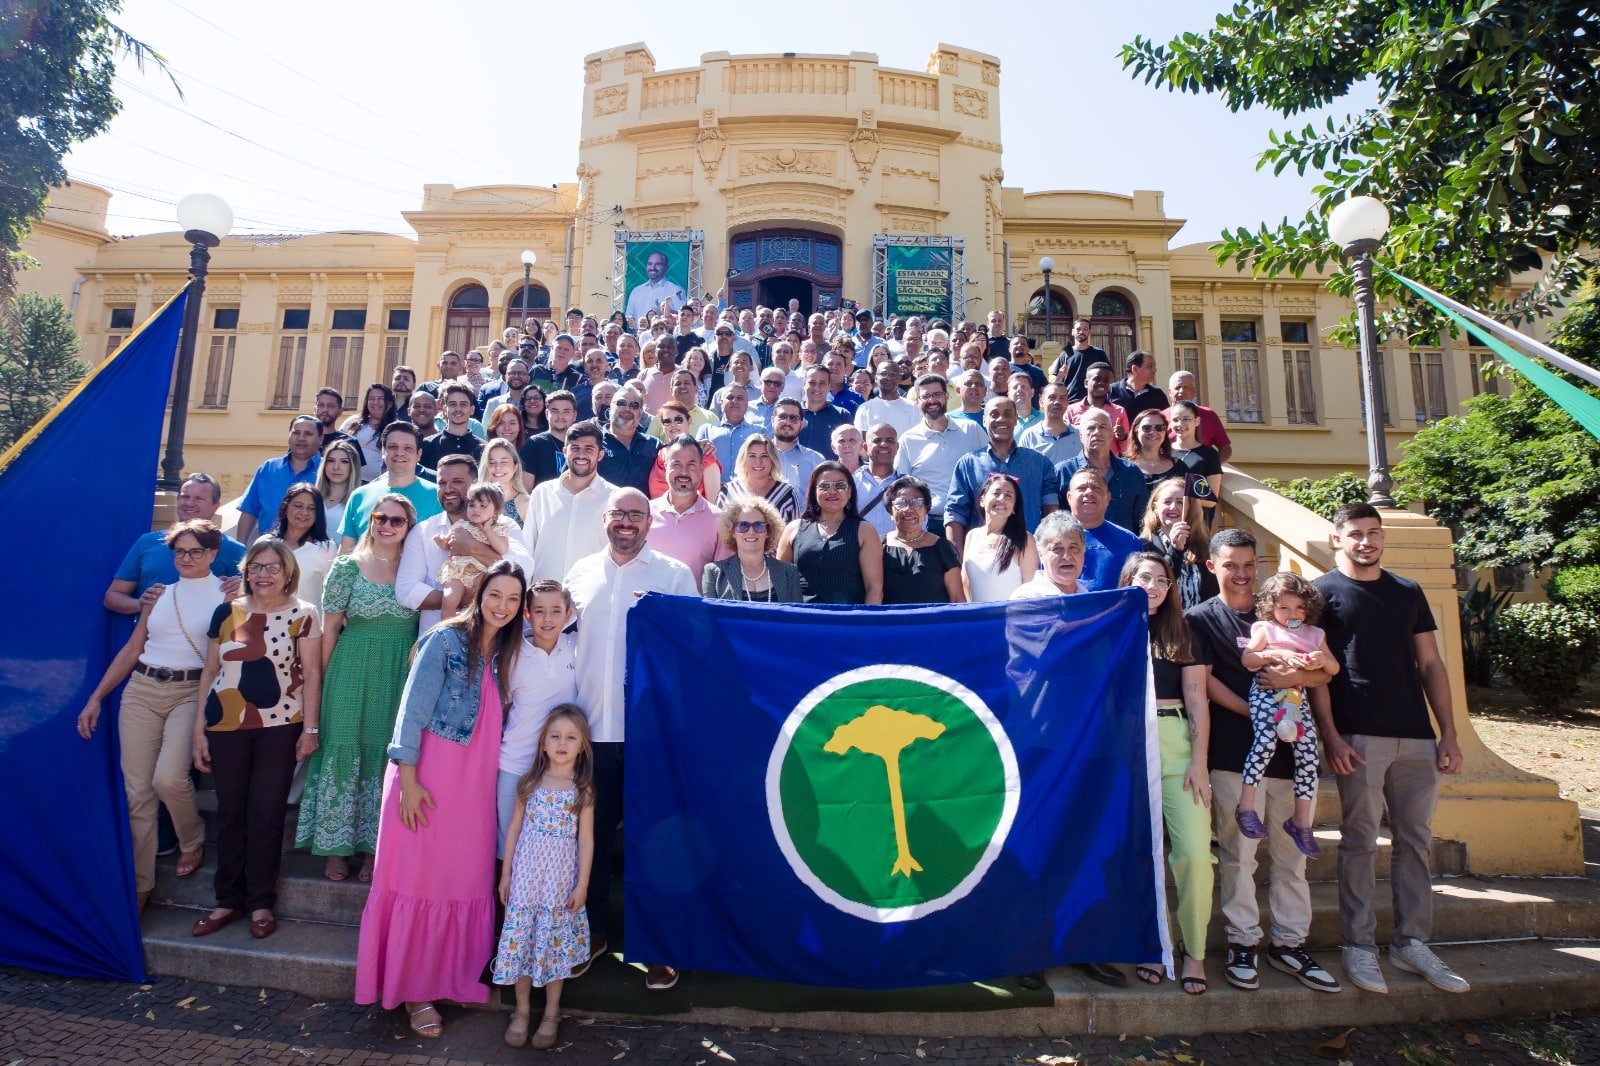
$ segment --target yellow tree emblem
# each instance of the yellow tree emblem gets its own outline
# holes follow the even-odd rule
[[[917,740],[934,740],[943,734],[946,726],[927,716],[876,705],[856,718],[837,727],[823,750],[831,754],[845,755],[853,748],[883,760],[886,768],[898,855],[890,873],[910,876],[924,868],[910,854],[899,763],[900,753]]]

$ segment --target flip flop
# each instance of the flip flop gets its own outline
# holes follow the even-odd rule
[[[1180,978],[1180,983],[1185,993],[1192,996],[1204,995],[1208,990],[1208,983],[1205,978],[1189,977]]]
[[[1145,965],[1135,966],[1135,975],[1141,982],[1152,986],[1159,985],[1164,978],[1164,973],[1156,967]]]

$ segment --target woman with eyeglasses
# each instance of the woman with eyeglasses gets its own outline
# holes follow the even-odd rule
[[[1174,457],[1169,436],[1169,426],[1165,409],[1147,409],[1134,416],[1124,456],[1140,468],[1147,487],[1152,489],[1161,481],[1174,478],[1181,480],[1185,472],[1185,466]]]
[[[223,543],[223,533],[209,520],[195,519],[174,525],[165,535],[179,578],[165,587],[153,604],[143,607],[132,635],[107,668],[77,719],[78,735],[90,740],[99,720],[102,701],[124,680],[129,681],[122,695],[117,735],[132,838],[137,902],[141,915],[154,887],[157,852],[157,803],[166,805],[179,839],[178,877],[191,876],[203,863],[205,828],[197,809],[189,768],[196,700],[205,659],[205,628],[225,597],[209,569]]]
[[[745,496],[734,501],[720,512],[717,537],[724,548],[734,553],[731,557],[706,564],[701,579],[702,596],[709,599],[727,599],[751,602],[801,602],[799,570],[792,564],[773,557],[785,527],[776,508],[764,499]]]
[[[883,600],[883,564],[882,541],[876,530],[859,516],[855,481],[842,463],[828,459],[812,469],[802,518],[788,524],[778,547],[778,559],[796,564],[801,574],[802,602],[832,604],[881,604]]]
[[[540,387],[530,384],[524,388],[520,401],[524,438],[524,443],[528,437],[550,430],[546,410],[546,396]]]
[[[281,862],[288,794],[296,763],[309,757],[317,750],[322,682],[321,617],[317,607],[296,597],[300,572],[294,553],[281,539],[263,538],[251,545],[242,562],[245,596],[216,608],[209,621],[207,655],[200,679],[201,702],[193,730],[194,767],[213,774],[217,798],[216,908],[193,925],[193,936],[207,935],[249,914],[251,936],[262,940],[278,928],[273,911]]]
[[[417,638],[418,612],[399,605],[395,593],[396,574],[407,536],[416,521],[414,506],[398,493],[388,493],[375,503],[368,526],[351,554],[337,558],[327,577],[322,596],[324,685],[318,750],[310,757],[294,845],[326,857],[323,876],[334,882],[349,878],[351,856],[367,857],[360,867],[359,880],[370,883],[377,836],[387,746],[391,738],[411,650]]]
[[[1002,601],[1039,573],[1038,549],[1022,518],[1018,479],[995,471],[987,477],[978,493],[977,506],[983,524],[967,532],[962,555],[962,575],[967,600],[971,602]]]
[[[903,476],[889,486],[887,498],[894,526],[885,539],[883,549],[883,604],[901,604],[962,603],[967,601],[962,579],[961,562],[952,544],[942,536],[929,531],[926,526],[931,503],[931,493],[927,484],[917,477]]]
[[[1128,558],[1120,572],[1119,587],[1139,587],[1146,593],[1160,760],[1163,814],[1169,846],[1168,860],[1177,893],[1176,924],[1182,940],[1181,988],[1189,995],[1202,995],[1208,990],[1204,960],[1207,927],[1212,915],[1211,787],[1206,757],[1209,737],[1208,666],[1195,662],[1182,606],[1173,592],[1173,573],[1160,553],[1138,552]],[[1145,984],[1158,985],[1164,976],[1158,967],[1140,964],[1134,971]]]
[[[656,415],[665,441],[669,443],[682,436],[694,437],[696,433],[692,426],[693,416],[684,404],[674,400],[663,403]],[[702,448],[702,493],[709,502],[719,499],[723,478],[723,469],[712,447],[708,444]],[[666,443],[657,452],[649,478],[649,494],[652,499],[660,499],[668,489],[665,470]]]

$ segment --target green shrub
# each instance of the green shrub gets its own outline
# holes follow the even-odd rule
[[[1552,602],[1582,610],[1595,617],[1600,617],[1600,565],[1561,567],[1553,572],[1547,586],[1547,593]]]
[[[1370,496],[1366,479],[1350,472],[1342,472],[1319,480],[1301,477],[1286,484],[1274,478],[1263,479],[1263,486],[1318,514],[1325,519],[1331,520],[1334,513],[1344,504],[1365,501]]]
[[[1459,602],[1465,680],[1470,684],[1484,686],[1491,685],[1494,665],[1493,652],[1499,617],[1512,598],[1511,591],[1495,592],[1491,586],[1475,580],[1470,589],[1460,597]]]
[[[1575,695],[1582,679],[1600,658],[1600,623],[1593,614],[1559,604],[1521,603],[1506,607],[1499,615],[1494,640],[1494,662],[1501,672],[1532,701],[1537,711],[1555,712],[1563,700]]]

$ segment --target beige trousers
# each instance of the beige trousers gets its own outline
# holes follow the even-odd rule
[[[193,852],[204,845],[204,826],[196,808],[194,790],[188,773],[191,763],[198,682],[159,682],[138,673],[131,675],[122,696],[119,724],[121,760],[132,838],[137,892],[149,892],[154,888],[157,845],[157,801],[168,808],[182,851]]]

